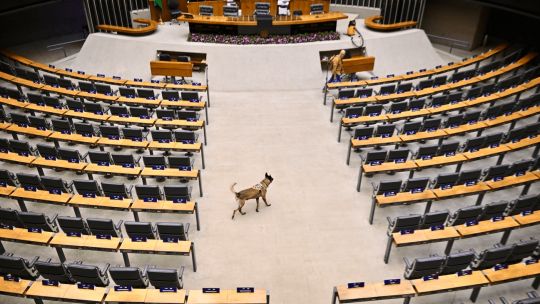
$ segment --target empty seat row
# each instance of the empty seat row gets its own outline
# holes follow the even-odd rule
[[[432,181],[429,177],[412,178],[405,181],[399,180],[384,180],[379,182],[379,184],[374,186],[373,195],[393,196],[401,192],[406,192],[417,193],[422,192],[427,189],[450,189],[455,186],[460,185],[474,185],[481,181],[498,181],[510,176],[520,176],[530,170],[532,171],[540,169],[540,158],[530,159],[517,161],[509,165],[498,165],[492,166],[486,169],[480,169],[464,170],[459,172],[438,174]]]
[[[538,240],[532,239],[531,240],[521,241],[517,243],[503,246],[497,245],[492,248],[484,250],[477,254],[472,250],[451,254],[447,256],[433,256],[425,258],[417,258],[410,264],[406,258],[406,267],[404,275],[405,279],[417,279],[428,276],[453,274],[469,268],[473,270],[482,270],[491,268],[497,265],[506,265],[518,263],[528,258],[538,258],[539,243]]]
[[[454,226],[466,224],[473,224],[479,221],[492,219],[498,217],[511,216],[528,212],[534,212],[540,210],[540,194],[521,196],[513,201],[502,201],[494,202],[481,206],[474,206],[457,209],[452,215],[448,210],[432,212],[421,215],[415,214],[403,216],[399,216],[392,220],[387,218],[389,223],[388,234],[399,232],[410,232],[419,229],[427,229],[440,226]]]
[[[119,221],[116,225],[111,219],[93,218],[84,219],[79,217],[59,216],[50,217],[44,213],[28,212],[21,212],[7,208],[0,208],[0,223],[5,229],[13,227],[31,229],[37,229],[52,232],[58,232],[60,227],[64,233],[72,235],[93,235],[103,237],[111,237],[122,238],[122,233],[121,226],[123,221]],[[125,221],[124,226],[126,234],[131,238],[136,238],[187,241],[189,238],[189,223],[184,224],[175,222],[159,222],[155,224],[148,222],[143,222]]]
[[[66,182],[60,178],[34,175],[22,173],[14,174],[7,170],[0,169],[0,187],[12,186],[21,187],[26,190],[31,191],[41,190],[48,191],[52,194],[69,193],[74,193],[73,186],[77,191],[77,193],[85,197],[108,197],[112,199],[123,199],[132,198],[132,190],[133,186],[127,186],[123,184],[103,182],[99,183],[94,180],[75,180],[71,183]],[[154,185],[135,185],[135,191],[139,199],[150,202],[162,200],[167,200],[175,202],[188,202],[191,198],[191,186],[172,185],[170,184],[162,187]]]
[[[82,262],[66,263],[53,262],[49,259],[45,261],[39,261],[39,256],[30,261],[10,254],[0,255],[0,275],[8,276],[30,280],[37,280],[40,276],[45,279],[58,282],[64,284],[82,283],[94,286],[107,287],[110,283],[110,277],[116,285],[125,286],[129,286],[133,288],[147,288],[150,284],[156,288],[183,288],[183,272],[184,268],[176,269],[150,267],[146,267],[142,270],[137,267],[111,267],[108,263],[103,270],[96,266],[83,264]]]

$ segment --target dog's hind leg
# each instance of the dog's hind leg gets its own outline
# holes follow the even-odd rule
[[[259,197],[257,197],[256,200],[256,212],[259,212]]]
[[[245,213],[247,212],[242,212],[242,209],[245,203],[245,200],[240,200],[239,202],[239,206],[238,211],[243,215],[247,214]]]
[[[264,202],[266,205],[266,206],[270,206],[272,205],[268,203],[266,199],[266,198],[265,194],[263,197],[262,195],[262,198]]]

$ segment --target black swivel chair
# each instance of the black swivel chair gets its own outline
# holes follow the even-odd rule
[[[449,254],[446,258],[446,261],[439,274],[442,275],[454,274],[467,268],[475,258],[475,254],[473,250]]]
[[[103,196],[103,194],[101,190],[97,181],[93,180],[74,180],[73,183],[75,188],[79,194],[85,197],[90,197]]]
[[[184,223],[168,222],[157,222],[156,225],[158,233],[159,233],[160,239],[164,240],[171,239],[183,241],[187,241],[189,238],[189,223],[183,224]]]
[[[407,259],[405,259],[406,265],[404,276],[408,280],[417,279],[430,275],[435,275],[439,273],[442,267],[446,260],[446,257],[432,256],[434,257],[422,258],[417,258],[410,264]]]
[[[146,201],[157,201],[162,199],[162,195],[159,187],[157,186],[135,185],[135,189],[138,199]]]
[[[52,262],[50,260],[46,261],[38,261],[34,264],[39,273],[43,278],[48,280],[57,281],[63,284],[72,284],[76,283],[76,280],[72,278],[72,277],[69,273],[66,265],[62,263]]]
[[[469,207],[466,207],[458,209],[449,219],[448,222],[448,226],[455,226],[464,224],[471,221],[477,221],[481,215],[483,211],[483,207],[481,206],[473,206]]]
[[[513,264],[521,262],[524,259],[533,256],[533,255],[538,247],[539,241],[534,239],[530,239],[532,240],[522,241],[514,244],[514,247],[511,255],[507,259],[505,263],[508,264]]]
[[[423,215],[421,224],[420,225],[420,229],[427,229],[431,227],[444,225],[446,222],[449,216],[450,215],[448,210],[443,210],[445,211],[438,211],[427,213]]]
[[[19,217],[24,224],[26,228],[38,228],[45,231],[54,232],[58,232],[58,226],[56,223],[57,214],[52,218],[51,218],[43,213],[27,212],[19,212]]]
[[[149,283],[148,279],[144,270],[142,271],[137,267],[110,267],[109,272],[110,276],[114,282],[118,285],[123,286],[129,286],[133,288],[147,288]]]
[[[156,288],[168,288],[175,287],[179,289],[183,288],[183,276],[184,266],[179,269],[175,269],[153,268],[148,268],[146,273],[149,280],[152,285]]]
[[[1,225],[14,227],[23,228],[25,227],[25,224],[24,224],[19,216],[19,211],[9,208],[0,208],[0,223]]]
[[[35,257],[31,262],[23,258],[5,254],[0,256],[0,275],[9,275],[23,279],[30,280],[34,280],[39,277],[39,273],[35,267],[35,263],[39,260],[39,257]]]
[[[86,265],[75,263],[67,265],[68,270],[71,275],[75,281],[86,284],[90,284],[101,287],[105,287],[109,285],[109,278],[107,272],[110,266],[109,264],[106,264],[106,267],[103,271],[96,266],[90,265]]]
[[[519,214],[525,211],[534,211],[540,209],[540,196],[537,194],[528,195],[522,196],[515,200],[508,203],[507,207],[504,213],[505,216],[511,216]]]
[[[125,230],[129,237],[132,238],[140,238],[153,239],[157,239],[156,230],[152,223],[148,222],[140,222],[126,221],[124,224]]]
[[[413,231],[419,228],[422,219],[422,215],[408,215],[406,216],[401,216],[397,217],[393,220],[387,219],[389,223],[389,226],[387,231],[388,235],[395,232],[406,231]]]
[[[165,199],[168,200],[175,202],[186,202],[190,200],[191,196],[191,187],[183,186],[171,185],[167,186],[167,185],[163,187]]]
[[[116,225],[111,219],[91,218],[87,218],[86,221],[92,235],[99,235],[115,237],[122,237],[121,226],[123,222],[121,219]]]
[[[58,223],[60,227],[66,234],[75,233],[75,234],[90,235],[90,231],[86,223],[83,219],[78,217],[58,216],[57,219]]]
[[[477,255],[475,259],[471,264],[471,268],[475,270],[481,270],[488,269],[498,264],[505,263],[507,259],[512,253],[514,246],[512,245],[506,245],[508,246],[503,246],[487,249],[483,251],[478,255]]]

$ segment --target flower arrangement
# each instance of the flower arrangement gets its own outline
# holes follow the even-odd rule
[[[255,44],[284,44],[301,43],[322,41],[339,40],[340,38],[340,34],[336,32],[318,32],[316,33],[306,33],[290,35],[271,35],[265,38],[255,35],[238,35],[216,34],[212,34],[192,33],[188,40],[192,42],[211,43],[244,45]]]

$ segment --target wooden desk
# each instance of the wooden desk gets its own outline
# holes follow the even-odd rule
[[[54,131],[46,130],[41,130],[31,127],[24,127],[13,124],[11,124],[6,130],[6,131],[11,133],[22,134],[26,136],[49,137],[47,136],[50,136],[53,132]]]
[[[186,297],[186,290],[178,290],[175,292],[162,292],[158,289],[147,289],[146,292],[145,303],[174,304],[181,304],[185,303]]]
[[[150,66],[151,74],[154,75],[167,76],[188,77],[192,77],[193,65],[191,62],[164,61],[151,61]]]
[[[161,100],[157,99],[148,99],[139,97],[127,98],[129,97],[120,96],[116,101],[117,103],[124,104],[130,106],[147,106],[155,108],[159,106]]]
[[[253,293],[239,293],[235,290],[220,290],[220,293],[203,293],[202,290],[193,290],[189,291],[187,303],[190,304],[265,304],[269,303],[267,291],[262,289],[255,289]]]
[[[32,281],[21,279],[20,278],[19,282],[11,281],[6,281],[3,276],[1,277],[0,278],[0,294],[6,295],[13,296],[23,297],[31,282]]]
[[[520,226],[524,227],[538,224],[540,221],[540,211],[535,211],[534,213],[529,215],[525,215],[525,216],[521,214],[517,215],[514,216],[514,220],[519,223]]]
[[[64,233],[56,233],[50,242],[50,247],[58,247],[72,249],[79,249],[90,250],[103,251],[116,252],[119,248],[122,239],[115,237],[111,237],[111,239],[99,239],[92,235],[81,235],[81,237],[73,236],[68,236]]]
[[[424,281],[423,279],[418,279],[412,280],[412,284],[413,284],[418,296],[440,293],[473,288],[486,286],[490,283],[481,271],[473,271],[471,275],[459,276],[455,274],[440,276],[435,280]]]
[[[68,193],[53,194],[48,191],[42,190],[38,190],[34,191],[26,190],[22,188],[17,188],[10,196],[11,198],[20,199],[31,201],[52,203],[60,205],[65,205],[71,198],[72,194]]]
[[[31,164],[42,168],[58,169],[62,169],[81,172],[85,167],[86,167],[87,163],[79,162],[80,163],[71,162],[64,160],[57,159],[55,160],[48,160],[44,158],[40,157],[37,157]]]
[[[84,303],[99,303],[104,299],[106,292],[106,288],[102,287],[94,287],[94,289],[79,289],[75,284],[64,284],[60,283],[59,286],[47,286],[42,284],[42,281],[35,281],[26,293],[27,297],[33,298],[62,301],[66,302],[70,301]]]
[[[195,273],[197,269],[194,245],[192,241],[179,241],[176,243],[166,243],[161,240],[148,239],[144,242],[134,242],[130,239],[123,239],[120,246],[119,250],[123,255],[125,266],[130,266],[130,263],[128,253],[151,254],[178,255],[187,256],[191,255],[194,271]]]
[[[385,285],[382,283],[365,283],[365,287],[359,288],[347,288],[347,285],[337,286],[335,289],[332,303],[335,303],[336,299],[340,303],[358,302],[400,298],[409,298],[415,296],[415,292],[414,288],[410,282],[402,279],[401,284],[395,285]],[[408,303],[407,299],[405,303]]]
[[[410,234],[402,234],[398,232],[392,233],[392,237],[394,244],[398,247],[410,246],[413,245],[430,243],[434,241],[441,241],[454,239],[460,237],[459,233],[455,227],[444,227],[444,230],[439,230],[433,231],[430,229],[422,229],[416,230]]]
[[[52,238],[54,234],[53,232],[43,231],[39,233],[35,232],[30,232],[26,229],[13,227],[13,229],[0,229],[0,240],[16,242],[20,243],[47,246],[49,242]]]
[[[372,71],[374,67],[375,61],[375,57],[369,56],[357,56],[359,57],[355,57],[343,59],[343,73],[346,74],[350,74],[358,72],[367,71]]]
[[[417,168],[417,164],[414,160],[411,160],[400,163],[388,162],[381,163],[380,165],[376,165],[362,164],[362,171],[366,174],[371,174],[385,172],[390,171],[395,172],[404,171],[408,171],[413,170]]]
[[[118,200],[107,197],[100,197],[100,196],[92,198],[93,197],[85,197],[79,194],[74,194],[68,203],[68,206],[77,207],[83,207],[104,209],[117,210],[122,210],[127,211],[130,207],[133,199],[124,199]]]
[[[482,271],[490,282],[492,284],[497,284],[530,278],[540,276],[540,263],[528,265],[522,262],[519,263],[511,265],[508,265],[508,269],[502,269],[497,271],[492,268]]]
[[[68,142],[73,142],[80,143],[88,145],[95,145],[97,142],[99,138],[94,136],[82,136],[84,135],[74,133],[68,134],[60,133],[62,132],[53,131],[49,136],[50,140],[51,139]]]
[[[411,203],[428,201],[436,199],[437,197],[433,191],[429,190],[425,190],[425,191],[417,193],[405,192],[400,192],[393,196],[378,195],[374,197],[378,206],[383,207],[387,205],[403,204],[407,204]]]
[[[455,227],[461,236],[465,237],[482,235],[483,234],[494,233],[514,228],[518,227],[519,223],[515,221],[512,217],[505,217],[504,220],[494,222],[491,220],[479,221],[477,225],[469,226],[464,225],[460,225]]]
[[[23,156],[16,153],[10,152],[6,153],[0,152],[0,160],[3,161],[10,163],[21,164],[29,165],[30,164],[34,161],[36,157],[31,155],[27,156]]]
[[[138,221],[138,212],[170,213],[183,214],[195,214],[197,230],[200,230],[200,224],[198,206],[197,202],[191,201],[184,203],[175,203],[171,201],[161,200],[154,202],[146,202],[142,200],[135,200],[129,209],[133,211],[135,219]]]
[[[112,115],[108,118],[107,122],[116,124],[129,125],[148,126],[153,126],[157,119],[155,118],[151,118],[129,117],[124,117],[113,115]]]
[[[97,145],[101,146],[118,147],[122,148],[141,149],[146,149],[150,143],[151,142],[145,141],[134,141],[130,139],[113,139],[102,137],[100,137],[97,142]]]
[[[499,181],[492,181],[484,182],[493,190],[498,190],[506,188],[518,186],[536,181],[540,179],[539,177],[532,172],[527,172],[521,176],[508,176],[503,179]]]
[[[114,175],[129,176],[138,177],[142,170],[141,167],[136,167],[132,168],[124,167],[117,165],[102,166],[94,163],[88,163],[88,165],[84,168],[84,172],[90,174],[99,174],[110,175],[108,174]]]
[[[3,197],[8,197],[14,190],[15,192],[16,187],[8,185],[4,186],[0,186],[0,196]]]
[[[475,185],[468,186],[466,185],[456,185],[449,189],[440,189],[440,188],[432,190],[437,197],[437,199],[446,199],[450,198],[476,194],[490,190],[489,186],[483,182],[479,182]]]

